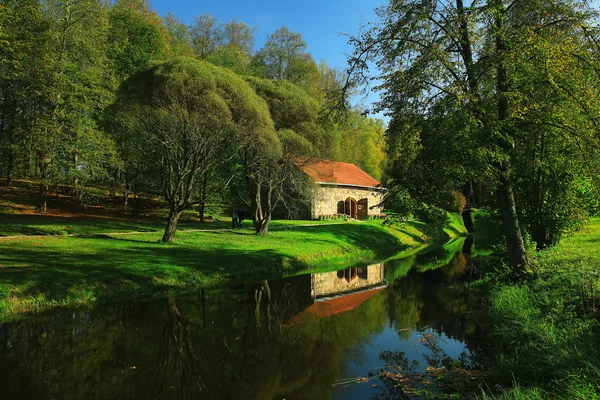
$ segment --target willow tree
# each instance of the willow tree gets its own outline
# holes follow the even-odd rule
[[[121,88],[119,101],[113,106],[129,139],[126,145],[135,156],[138,163],[145,163],[146,175],[153,177],[155,184],[161,187],[163,195],[169,206],[169,216],[162,240],[167,243],[174,239],[178,219],[183,211],[199,203],[194,197],[198,191],[198,186],[203,179],[211,179],[218,166],[230,160],[240,148],[255,148],[262,149],[268,146],[268,140],[260,140],[274,130],[266,105],[255,93],[249,85],[231,71],[197,60],[184,58],[159,64],[130,78]],[[262,142],[261,146],[256,147],[256,142]]]
[[[481,175],[494,187],[502,217],[508,253],[514,272],[519,273],[527,268],[528,261],[514,193],[516,147],[525,143],[518,138],[530,134],[530,127],[557,118],[566,109],[576,110],[576,114],[595,120],[597,115],[589,112],[590,86],[560,86],[560,79],[569,80],[570,68],[583,69],[587,61],[583,46],[571,46],[565,38],[583,36],[586,27],[592,23],[584,1],[515,0],[510,2],[502,0],[472,1],[454,0],[392,0],[378,11],[380,21],[350,41],[356,46],[350,61],[350,76],[355,82],[364,83],[370,81],[369,65],[376,64],[383,94],[379,108],[388,112],[394,120],[405,121],[420,115],[424,121],[438,121],[429,125],[433,135],[451,136],[470,145],[462,156],[463,160],[478,159]],[[528,69],[547,73],[535,84],[551,87],[552,91],[562,97],[562,101],[542,118],[532,118],[525,122],[527,116],[546,100],[535,97],[535,86],[523,85],[519,80]],[[545,55],[538,54],[527,44],[533,41],[549,50]],[[406,132],[411,140],[415,130],[408,128]],[[575,134],[561,126],[563,134]],[[559,62],[562,57],[571,62]],[[462,167],[457,165],[457,174]]]
[[[257,168],[246,169],[252,177],[249,182],[251,204],[256,231],[267,235],[272,212],[279,206],[286,210],[290,216],[300,211],[303,196],[307,200],[311,192],[308,182],[296,166],[297,156],[311,157],[320,155],[328,146],[328,132],[319,125],[320,103],[299,87],[288,81],[247,77],[246,79],[252,86],[260,97],[265,100],[269,108],[277,134],[276,141],[268,153],[273,157],[270,161],[256,164]],[[260,182],[260,186],[256,185],[255,176]]]

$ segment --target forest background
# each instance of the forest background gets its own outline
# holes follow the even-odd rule
[[[11,187],[15,178],[27,178],[40,182],[37,210],[46,212],[48,192],[65,185],[85,203],[86,187],[105,187],[115,194],[123,194],[125,207],[130,196],[162,195],[170,205],[172,232],[165,232],[165,241],[172,240],[179,214],[185,209],[198,205],[203,209],[206,201],[240,203],[250,207],[258,231],[267,232],[272,210],[283,203],[293,171],[282,163],[291,154],[355,163],[379,180],[384,167],[384,122],[364,115],[364,110],[350,107],[350,94],[340,101],[340,93],[345,81],[344,73],[313,59],[302,36],[283,26],[268,36],[262,48],[255,50],[255,28],[236,20],[222,22],[207,14],[197,15],[189,26],[170,13],[161,18],[144,0],[78,0],[56,1],[14,0],[0,4],[0,51],[3,60],[0,69],[0,168],[6,184]],[[173,108],[193,77],[198,78],[196,92],[185,95],[199,99],[194,106],[179,103],[177,111]],[[158,85],[139,88],[154,74],[161,74],[167,81],[180,79],[176,89]],[[213,125],[197,120],[195,128],[188,132],[182,126],[190,126],[194,114],[214,115]],[[253,132],[248,120],[263,118],[264,129],[261,133]],[[138,106],[150,97],[160,100],[140,114]],[[268,107],[267,116],[257,117],[264,110],[264,104],[253,104],[257,93]],[[204,96],[209,92],[222,98],[212,103]],[[168,121],[161,119],[160,112],[179,116]],[[168,67],[160,68],[162,62],[181,69],[179,75]],[[218,115],[220,102],[227,103],[222,115]],[[226,69],[214,69],[193,59]],[[131,93],[139,93],[139,98],[133,99]],[[168,105],[159,101],[170,98]],[[150,119],[155,129],[148,129]],[[161,71],[147,72],[156,67]]]

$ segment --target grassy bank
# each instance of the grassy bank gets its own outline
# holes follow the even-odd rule
[[[312,271],[331,270],[362,261],[388,258],[400,252],[410,253],[427,244],[426,226],[418,222],[408,222],[392,227],[383,227],[380,221],[365,222],[349,222],[332,225],[302,226],[289,226],[285,229],[273,230],[268,237],[260,237],[247,230],[242,231],[178,232],[175,243],[169,244],[158,243],[160,232],[129,234],[111,233],[93,236],[78,237],[54,235],[43,237],[0,238],[0,319],[5,320],[26,313],[62,306],[88,305],[98,301],[110,301],[172,291],[191,290],[229,280],[262,279],[286,276]],[[448,222],[446,238],[465,233],[453,216]]]
[[[543,399],[552,398],[575,399],[600,399],[600,327],[598,323],[600,300],[600,218],[594,218],[583,230],[564,240],[557,246],[533,255],[534,274],[523,282],[516,284],[505,282],[492,282],[496,287],[491,290],[490,307],[489,343],[493,343],[492,354],[492,380],[507,388],[501,394],[493,393],[483,398],[519,399]]]

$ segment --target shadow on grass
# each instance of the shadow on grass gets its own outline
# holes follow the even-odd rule
[[[97,217],[67,217],[61,216],[18,214],[0,214],[0,236],[39,235],[64,235],[69,234],[92,235],[99,233],[126,232],[162,232],[167,224],[159,218],[134,219],[125,217],[119,218]],[[181,220],[178,225],[178,229],[182,230],[191,229],[205,230],[230,228],[231,224],[225,221],[200,223],[194,220]]]
[[[410,247],[403,243],[395,236],[378,227],[368,224],[359,224],[353,225],[341,224],[335,225],[317,226],[304,226],[291,228],[287,232],[292,234],[296,233],[300,236],[307,236],[312,233],[318,232],[320,234],[324,233],[335,236],[338,239],[360,250],[373,250],[377,258],[384,258],[400,252]],[[322,240],[327,243],[327,238]],[[276,233],[282,233],[280,230]]]
[[[408,226],[418,231],[422,230],[423,228],[423,223],[415,221],[405,221],[400,224],[399,227],[402,228],[402,226]],[[411,233],[406,231],[402,233],[406,234],[405,235],[409,236],[417,242],[422,240],[423,238],[419,235],[415,233]]]
[[[151,225],[147,222],[143,221],[129,221],[121,219],[99,218],[47,216],[45,215],[26,215],[0,214],[0,218],[2,221],[0,228],[0,236],[25,235],[53,235],[76,234],[92,234],[100,232],[121,231],[129,231],[152,232],[159,230],[163,224],[158,221],[154,221]]]

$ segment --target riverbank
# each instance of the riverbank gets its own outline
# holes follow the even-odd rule
[[[488,350],[492,364],[491,375],[492,381],[507,389],[484,396],[485,399],[544,399],[548,398],[567,399],[596,399],[600,397],[600,288],[600,218],[594,218],[580,231],[562,241],[558,246],[544,250],[532,255],[533,275],[516,284],[508,281],[494,279],[485,290],[490,290],[489,302],[490,306],[488,341],[494,347]]]
[[[226,230],[178,232],[174,244],[158,243],[161,232],[126,234],[113,233],[91,236],[63,236],[0,238],[0,320],[15,318],[20,315],[47,310],[56,307],[71,307],[109,301],[116,301],[201,288],[227,281],[274,278],[316,271],[332,270],[363,261],[385,259],[403,252],[409,255],[428,245],[427,228],[425,224],[413,221],[390,227],[382,226],[381,220],[310,226],[287,225],[285,229],[273,230],[267,238],[256,235],[250,230],[236,231]],[[451,215],[444,230],[444,238],[449,239],[466,233],[458,215]]]

